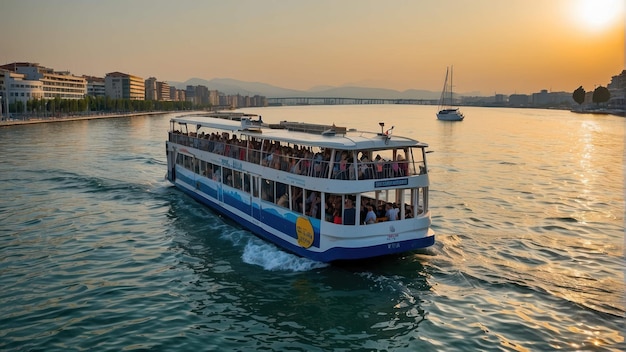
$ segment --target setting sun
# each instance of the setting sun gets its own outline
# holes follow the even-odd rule
[[[621,0],[578,0],[573,9],[576,21],[585,26],[588,30],[601,31],[617,23],[623,16],[623,4]]]

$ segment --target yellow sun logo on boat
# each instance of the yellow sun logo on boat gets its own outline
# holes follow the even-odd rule
[[[312,225],[309,219],[305,217],[299,217],[296,222],[296,228],[297,238],[298,244],[304,248],[309,248],[313,244],[314,240],[314,233]]]

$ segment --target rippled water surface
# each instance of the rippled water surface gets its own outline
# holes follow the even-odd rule
[[[534,351],[560,350],[625,351],[624,335],[624,118],[546,110],[463,108],[467,120],[459,123],[436,121],[434,106],[367,106],[312,106],[253,109],[267,122],[286,120],[325,122],[378,132],[380,120],[395,127],[394,134],[410,136],[430,144],[431,201],[436,244],[429,249],[400,256],[338,266],[323,265],[287,254],[200,205],[165,182],[165,142],[170,115],[0,127],[0,350],[93,350],[346,351],[351,350],[410,351],[491,350]]]

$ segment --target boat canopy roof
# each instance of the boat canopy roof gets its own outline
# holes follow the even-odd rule
[[[252,137],[294,144],[347,150],[352,149],[372,149],[376,150],[412,147],[428,148],[428,144],[410,138],[387,134],[363,131],[332,126],[283,121],[279,124],[273,125],[261,123],[260,118],[256,121],[250,119],[259,115],[236,113],[219,113],[204,115],[189,115],[172,118],[170,123],[196,127],[198,134],[203,128],[210,129],[215,129]]]

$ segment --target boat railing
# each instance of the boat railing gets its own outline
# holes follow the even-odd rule
[[[318,178],[327,178],[339,180],[358,180],[385,179],[425,174],[426,169],[423,161],[419,162],[400,161],[384,160],[350,162],[343,165],[338,162],[332,162],[323,158],[320,154],[314,154],[309,152],[303,157],[290,153],[283,153],[276,150],[262,151],[253,144],[245,141],[225,140],[215,140],[205,137],[199,138],[192,133],[188,135],[175,132],[169,132],[169,141],[178,144],[202,150],[232,158],[299,175]]]

